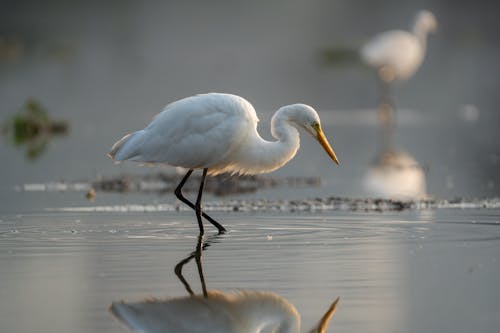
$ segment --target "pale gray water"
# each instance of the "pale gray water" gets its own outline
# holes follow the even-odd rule
[[[328,332],[497,332],[500,325],[500,292],[498,288],[500,273],[500,211],[492,209],[438,209],[431,211],[413,211],[383,214],[340,212],[309,214],[284,214],[214,213],[230,230],[228,234],[215,238],[202,256],[208,289],[232,290],[237,289],[268,290],[276,292],[294,304],[302,315],[305,329],[311,327],[333,299],[340,295],[341,301]],[[1,216],[0,240],[0,332],[125,332],[106,310],[111,302],[123,299],[131,301],[150,296],[170,296],[187,295],[184,289],[173,273],[174,265],[195,249],[197,231],[192,213],[82,213],[38,213]],[[201,290],[193,262],[183,269],[195,292]]]

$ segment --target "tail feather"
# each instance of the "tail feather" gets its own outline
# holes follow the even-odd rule
[[[130,133],[126,135],[115,143],[112,147],[110,151],[108,152],[107,156],[116,161],[121,161],[133,158],[138,154],[138,145],[132,145],[137,140],[133,140],[138,137],[138,135],[141,131],[137,131],[139,132]]]
[[[126,304],[122,301],[123,302],[113,302],[109,309],[113,316],[119,320],[123,324],[128,328],[133,331],[142,332],[142,329],[140,319],[137,322],[138,313],[135,313],[134,309],[131,305]]]

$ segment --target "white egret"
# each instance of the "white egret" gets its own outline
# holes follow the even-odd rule
[[[133,303],[117,302],[112,303],[110,310],[113,315],[131,331],[144,333],[259,333],[265,330],[280,333],[300,333],[300,315],[294,306],[285,299],[272,292],[250,291],[243,291],[228,293],[217,291],[209,291],[207,297],[200,295],[193,295],[175,298],[168,298],[163,300],[153,299]],[[332,304],[313,329],[307,332],[314,333],[324,333],[330,319],[334,314],[339,298],[337,298]]]
[[[376,69],[380,78],[385,82],[390,82],[394,80],[405,80],[413,75],[422,63],[426,52],[426,47],[427,33],[436,31],[437,25],[437,21],[432,13],[426,10],[422,10],[417,13],[413,26],[412,31],[394,30],[389,31],[378,34],[364,45],[361,50],[361,57],[368,65]]]
[[[377,163],[372,167],[364,181],[366,187],[372,194],[395,197],[420,196],[425,195],[425,174],[416,161],[407,154],[393,153],[392,144],[396,122],[395,117],[395,108],[390,89],[391,82],[409,79],[422,64],[426,51],[428,33],[433,32],[437,29],[437,21],[435,17],[430,11],[422,10],[417,13],[411,31],[393,30],[378,34],[365,44],[361,49],[361,57],[367,65],[373,67],[376,71],[381,90],[381,100],[377,110],[379,122],[383,125],[382,131],[382,144],[384,153],[377,159]]]
[[[340,163],[323,133],[317,112],[310,106],[303,104],[295,104],[282,107],[274,115],[271,121],[271,132],[276,141],[267,141],[261,138],[257,131],[258,118],[252,105],[241,97],[229,94],[210,93],[185,98],[169,104],[145,129],[128,134],[114,144],[108,156],[117,161],[129,160],[149,164],[165,164],[182,167],[189,169],[175,190],[176,197],[196,211],[200,234],[204,234],[202,216],[214,225],[221,234],[225,228],[202,211],[201,200],[206,174],[216,175],[221,173],[244,174],[254,174],[270,172],[279,168],[293,158],[299,147],[299,133],[298,129],[302,129],[314,136],[335,163]],[[202,169],[202,176],[195,205],[183,196],[181,191],[184,184],[195,169]]]

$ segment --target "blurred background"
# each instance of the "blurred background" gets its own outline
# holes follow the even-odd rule
[[[379,99],[375,74],[357,59],[356,51],[376,33],[391,29],[410,29],[417,10],[428,9],[434,13],[438,22],[438,32],[429,36],[425,60],[416,74],[407,81],[396,84],[393,91],[397,112],[394,145],[423,171],[425,195],[435,198],[490,197],[500,195],[500,117],[497,92],[500,79],[499,5],[492,1],[333,1],[323,0],[293,1],[95,1],[2,1],[0,13],[0,118],[3,128],[1,143],[0,204],[3,210],[49,205],[54,199],[79,204],[86,202],[83,194],[53,194],[46,196],[15,193],[15,185],[38,182],[92,180],[102,176],[151,172],[132,163],[115,166],[105,155],[111,145],[125,133],[142,128],[169,102],[198,93],[225,92],[241,95],[253,104],[260,118],[259,132],[269,140],[269,121],[273,112],[283,105],[299,102],[310,104],[319,111],[325,130],[343,164],[335,167],[312,139],[302,134],[301,148],[296,158],[272,176],[320,176],[322,188],[259,193],[264,197],[367,196],[366,179],[381,153],[381,129],[375,112]],[[16,118],[23,112],[46,124],[43,137],[29,143],[15,135]]]

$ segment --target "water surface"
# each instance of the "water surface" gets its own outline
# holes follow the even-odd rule
[[[385,214],[344,212],[306,213],[212,213],[230,229],[227,234],[217,237],[207,235],[212,242],[202,255],[207,288],[227,291],[238,289],[266,290],[275,292],[294,304],[302,315],[304,328],[310,328],[336,296],[341,296],[341,301],[328,332],[496,332],[500,324],[500,293],[497,287],[500,274],[500,211],[495,209],[438,209],[430,211],[411,211]],[[2,269],[0,284],[0,332],[126,332],[108,313],[110,302],[120,300],[136,301],[148,296],[162,297],[188,295],[172,270],[176,263],[195,249],[197,229],[193,215],[188,212],[134,213],[36,213],[0,216],[0,262]],[[185,276],[196,292],[202,292],[194,262],[184,268]]]

